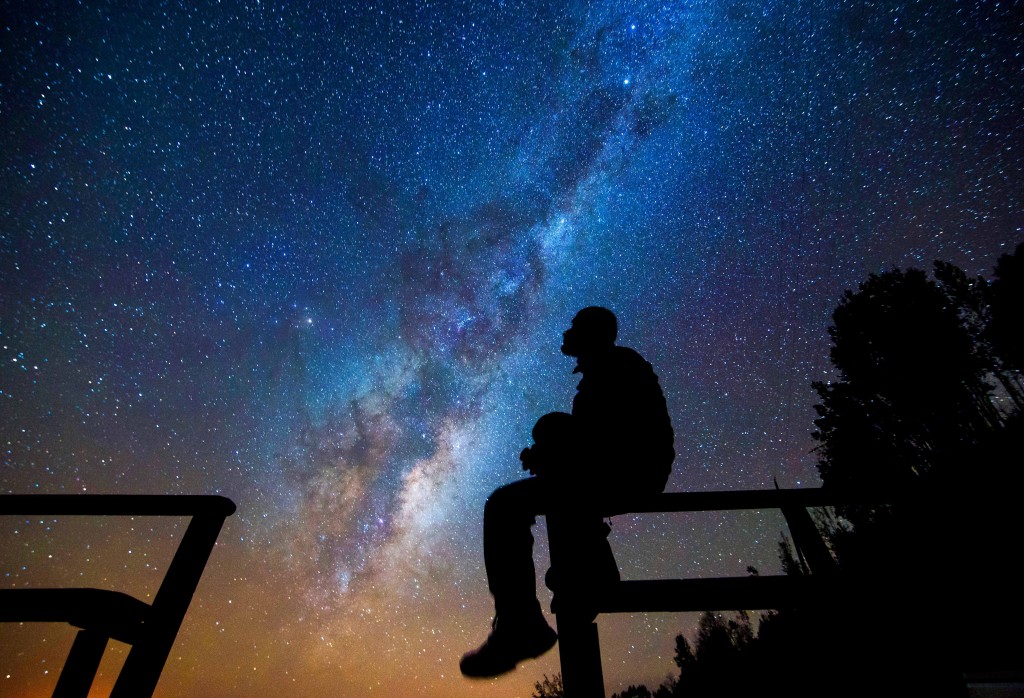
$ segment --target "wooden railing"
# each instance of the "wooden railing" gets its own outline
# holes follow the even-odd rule
[[[226,517],[235,512],[235,504],[223,496],[207,495],[0,495],[0,515],[67,516],[190,516],[191,520],[152,603],[148,604],[122,592],[88,588],[28,588],[0,589],[0,622],[66,622],[79,629],[53,693],[54,698],[86,698],[109,639],[116,639],[132,646],[111,693],[112,698],[144,698],[152,695],[181,624]]]
[[[556,615],[562,678],[566,698],[601,698],[605,696],[597,625],[594,621],[596,614],[651,611],[680,612],[711,610],[766,609],[793,607],[809,602],[834,589],[837,573],[836,563],[813,523],[807,508],[850,503],[837,499],[835,493],[814,489],[664,493],[600,512],[605,516],[638,513],[688,512],[751,509],[780,509],[786,519],[796,551],[813,574],[688,579],[619,581],[596,593],[577,593],[572,588],[556,591]],[[556,511],[547,515],[550,556],[553,570],[571,563],[573,542],[566,532],[572,528]]]

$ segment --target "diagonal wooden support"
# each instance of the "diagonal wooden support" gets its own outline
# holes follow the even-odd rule
[[[225,518],[216,516],[196,515],[190,523],[153,602],[150,616],[144,628],[148,639],[133,646],[111,693],[111,698],[130,698],[152,694],[214,546]]]
[[[53,698],[87,698],[89,690],[97,672],[108,641],[108,637],[97,631],[81,630],[77,634],[53,693]]]

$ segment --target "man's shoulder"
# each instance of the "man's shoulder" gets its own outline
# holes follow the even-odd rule
[[[651,369],[651,364],[640,354],[635,350],[629,347],[615,345],[612,349],[611,360],[616,364],[636,369],[646,368]]]

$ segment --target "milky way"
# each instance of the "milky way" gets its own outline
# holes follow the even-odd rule
[[[458,656],[484,639],[490,615],[479,533],[483,501],[494,487],[523,475],[516,458],[539,414],[569,407],[575,387],[571,361],[558,353],[561,332],[581,306],[603,304],[620,315],[620,341],[644,353],[661,377],[677,435],[672,490],[815,486],[812,380],[828,377],[828,316],[842,293],[875,271],[948,260],[981,275],[1024,237],[1020,4],[1010,3],[735,2],[540,4],[513,2],[294,5],[226,2],[213,9],[34,2],[5,8],[0,39],[1,491],[223,493],[237,502],[161,680],[161,695],[529,695],[534,681],[557,670],[557,651],[497,682],[471,683],[457,673]],[[80,522],[9,518],[0,532],[7,586],[87,584],[152,594],[181,526],[172,521]],[[777,573],[776,544],[784,524],[773,511],[744,514],[616,518],[611,539],[625,577],[744,575],[747,565]],[[608,693],[642,681],[654,686],[670,672],[674,634],[693,630],[690,615],[642,614],[601,619]],[[0,693],[17,696],[51,688],[73,634],[66,627],[0,627]],[[109,686],[125,648],[112,647],[98,683]],[[547,557],[540,523],[538,557]]]

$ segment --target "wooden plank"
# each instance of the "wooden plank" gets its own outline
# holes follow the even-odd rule
[[[0,622],[66,622],[76,627],[100,632],[114,639],[130,644],[138,641],[143,623],[151,608],[148,604],[122,592],[91,588],[18,588],[0,590]]]
[[[836,579],[820,580],[810,576],[791,576],[781,575],[752,577],[623,581],[614,586],[601,598],[598,608],[601,613],[613,613],[655,611],[668,612],[685,612],[711,610],[749,610],[782,608],[804,604],[820,596],[828,589],[836,591]]]
[[[843,494],[818,488],[778,489],[720,491],[710,492],[665,492],[623,503],[599,507],[607,516],[633,513],[656,513],[754,509],[777,509],[799,507],[818,507],[858,503],[870,503],[877,500],[864,492]]]
[[[36,494],[30,495],[0,495],[0,515],[44,515],[145,516],[191,516],[201,514],[224,517],[235,513],[235,504],[228,498],[217,495],[146,495],[90,494]]]

